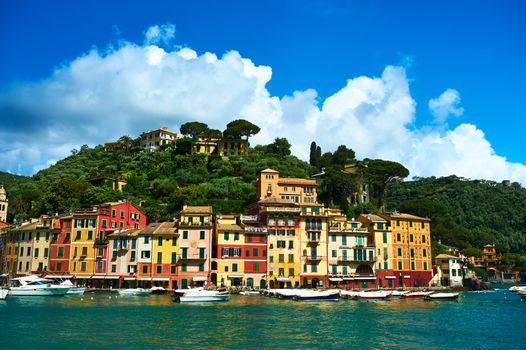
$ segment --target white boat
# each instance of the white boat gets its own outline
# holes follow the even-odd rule
[[[412,298],[410,299],[418,298],[422,299],[433,293],[433,291],[428,291],[422,292],[422,291],[420,292],[410,292],[403,295],[402,294],[402,298]]]
[[[73,284],[69,279],[67,279],[60,282],[60,285],[67,286],[71,287],[70,288],[70,289],[67,293],[67,295],[82,295],[85,293],[86,289],[87,288],[75,287]]]
[[[430,300],[455,300],[459,298],[460,293],[456,292],[435,292],[437,293],[433,293],[426,296],[425,299]]]
[[[342,298],[350,299],[354,299],[358,297],[358,295],[362,292],[358,291],[342,290],[340,290],[340,294]]]
[[[509,292],[515,292],[526,291],[526,286],[522,285],[517,285],[519,286],[513,286],[508,289]]]
[[[249,296],[260,295],[260,292],[256,291],[242,291],[239,293],[240,295]]]
[[[147,296],[151,294],[153,292],[149,289],[139,288],[130,288],[126,289],[117,289],[116,291],[119,295],[126,296]]]
[[[197,291],[192,291],[182,294],[184,295],[177,296],[175,300],[182,303],[187,302],[211,302],[228,301],[229,297],[229,293],[225,291],[205,290],[201,290]]]
[[[357,298],[362,299],[385,299],[390,298],[391,294],[391,291],[364,291],[358,293]]]
[[[174,295],[178,295],[180,296],[193,291],[193,292],[205,290],[204,289],[203,287],[194,287],[196,288],[178,289],[174,290]]]
[[[32,275],[12,279],[14,286],[10,287],[9,295],[14,296],[64,296],[70,289],[70,287],[51,283],[52,281],[47,279],[41,278],[38,276]]]
[[[6,299],[7,296],[9,292],[9,290],[1,288],[0,289],[0,300],[2,300]]]
[[[401,297],[407,293],[408,293],[408,291],[404,291],[394,290],[392,291],[391,292],[391,296],[394,297]]]
[[[321,301],[339,301],[340,295],[339,290],[324,290],[320,291],[316,290],[299,290],[294,297],[294,300],[299,301],[312,301],[316,302]]]
[[[167,292],[166,289],[160,286],[152,286],[150,289],[151,293],[154,294],[163,294]]]
[[[302,291],[298,289],[278,289],[274,291],[274,296],[281,299],[292,299],[296,296],[300,294],[301,294]]]

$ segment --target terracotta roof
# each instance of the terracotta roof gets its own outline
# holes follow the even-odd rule
[[[432,221],[428,218],[425,218],[416,216],[414,215],[402,213],[390,213],[392,214],[385,215],[383,216],[387,219],[391,218],[392,219],[404,219],[415,220],[428,221]]]
[[[149,224],[145,229],[140,230],[139,234],[143,235],[146,234],[155,234],[164,235],[173,234],[177,234],[177,222],[173,221],[169,221],[167,222],[153,223]]]
[[[455,259],[460,259],[460,257],[458,257],[446,254],[440,254],[436,256],[435,259],[450,259],[454,258]]]
[[[218,224],[217,227],[218,230],[229,231],[240,231],[244,230],[238,225],[234,224]]]
[[[123,230],[120,230],[110,234],[107,236],[108,238],[121,237],[137,237],[139,234],[141,230],[139,229],[127,229]]]
[[[185,206],[184,208],[183,206],[182,214],[211,214],[212,212],[212,207],[210,206]]]
[[[377,215],[371,214],[360,214],[359,218],[360,217],[363,217],[372,222],[385,222],[387,221],[383,218]]]
[[[268,168],[263,170],[262,169],[261,173],[279,173],[278,171]]]
[[[8,223],[0,220],[0,228],[2,228],[10,226]]]
[[[299,185],[316,185],[316,181],[311,179],[293,178],[281,178],[279,179],[278,180],[278,184],[282,184]]]

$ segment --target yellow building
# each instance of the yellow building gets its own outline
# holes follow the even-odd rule
[[[31,265],[31,271],[36,272],[42,272],[48,270],[50,243],[54,233],[60,232],[60,228],[54,228],[54,218],[46,216],[42,216],[37,223],[34,231],[33,240],[33,257]]]
[[[248,141],[243,139],[234,139],[219,137],[213,137],[209,138],[201,137],[192,143],[192,153],[199,153],[211,155],[211,154],[215,154],[225,158],[232,156],[242,156],[248,154]]]
[[[213,244],[215,251],[213,255],[211,275],[212,283],[218,286],[243,286],[246,282],[244,272],[244,254],[245,242],[244,231],[238,223],[238,217],[231,215],[217,215],[214,227]]]
[[[300,214],[300,247],[301,255],[300,259],[301,263],[300,271],[301,287],[323,287],[328,285],[327,273],[328,265],[327,243],[328,221],[328,212],[324,209],[322,205],[312,205],[310,206],[302,206]]]
[[[31,269],[33,241],[33,235],[37,225],[37,220],[33,220],[32,222],[25,223],[9,231],[7,235],[6,254],[7,265],[11,276],[18,275],[27,275],[31,274]]]
[[[97,220],[99,212],[103,208],[95,207],[93,208],[74,212],[73,217],[73,222],[71,234],[71,243],[69,269],[70,273],[78,279],[89,279],[94,273],[105,274],[104,266],[97,266],[100,268],[95,270],[95,261],[97,257],[100,262],[105,258],[105,249],[102,245],[94,248],[95,242],[97,238],[97,230],[98,224]]]
[[[154,223],[147,226],[145,233],[151,234],[152,240],[152,285],[161,286],[165,288],[178,289],[177,274],[177,262],[179,255],[179,233],[177,229],[177,222],[173,221],[168,222]]]
[[[150,130],[143,132],[140,136],[140,144],[146,151],[151,152],[160,151],[162,146],[165,146],[171,144],[183,136],[175,132],[169,131],[166,127],[162,127],[154,130]]]
[[[317,203],[316,180],[295,178],[280,178],[279,172],[271,169],[266,169],[261,171],[257,179],[256,187],[257,191],[257,196],[259,200],[267,198],[280,198],[285,200],[289,200],[300,205],[311,205]]]
[[[124,187],[127,183],[125,179],[121,177],[98,177],[90,179],[87,181],[89,182],[95,186],[104,187],[105,187],[122,192]]]

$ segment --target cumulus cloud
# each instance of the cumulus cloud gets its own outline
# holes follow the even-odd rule
[[[161,44],[173,39],[176,27],[155,26],[147,30],[143,46],[123,41],[120,47],[103,51],[93,50],[56,69],[52,75],[42,81],[15,86],[0,93],[0,112],[3,127],[0,131],[0,168],[11,172],[28,174],[45,167],[52,161],[68,155],[70,150],[85,144],[92,146],[126,135],[137,137],[141,131],[162,126],[177,130],[182,123],[195,120],[204,121],[214,128],[222,129],[231,120],[242,117],[261,126],[261,132],[251,140],[251,144],[272,142],[275,137],[288,137],[294,153],[307,160],[310,142],[314,140],[326,151],[332,151],[341,143],[353,148],[359,157],[381,158],[399,161],[409,168],[412,176],[449,175],[500,180],[509,179],[526,184],[526,165],[508,162],[505,157],[497,155],[481,130],[470,124],[462,124],[454,129],[415,129],[416,104],[411,95],[405,69],[401,67],[387,66],[379,77],[362,76],[351,79],[336,93],[321,101],[315,89],[294,92],[291,96],[272,96],[266,87],[272,76],[272,68],[257,64],[233,50],[219,56],[212,52],[199,53],[187,47],[163,48]],[[448,116],[463,114],[457,90],[449,89],[437,98],[430,100],[429,106],[434,117],[445,122]]]
[[[171,24],[172,23],[168,23],[163,25],[155,25],[148,28],[145,34],[145,39],[144,41],[145,45],[151,45],[166,46],[170,45],[173,41],[175,37],[175,25]]]
[[[441,124],[445,123],[448,117],[453,115],[459,117],[464,113],[464,109],[460,105],[461,100],[460,95],[458,91],[454,89],[446,89],[438,98],[429,100],[428,105],[430,111],[434,118],[435,124]]]

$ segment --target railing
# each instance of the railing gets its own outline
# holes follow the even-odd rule
[[[311,261],[318,261],[322,260],[322,256],[314,256],[310,255],[312,256],[308,256],[307,255],[306,260]]]
[[[357,258],[359,257],[349,256],[338,256],[337,260],[340,262],[374,262],[376,261],[376,257],[374,255],[372,258],[366,257],[364,259],[363,255],[361,259]]]
[[[245,232],[258,233],[267,233],[268,231],[267,227],[259,227],[245,226],[244,229]]]
[[[329,229],[330,232],[340,232],[359,233],[368,233],[367,228],[359,227],[361,228],[343,228],[336,226],[331,226]]]
[[[189,255],[183,256],[181,255],[177,257],[177,261],[198,260],[205,260],[207,259],[207,255],[206,254],[202,255],[198,254],[191,254],[193,255]]]
[[[108,242],[104,239],[96,239],[95,241],[95,245],[106,245]]]
[[[301,212],[300,215],[303,216],[307,216],[322,217],[326,217],[327,215],[326,213],[322,212]]]
[[[301,208],[297,208],[279,207],[267,207],[264,209],[268,212],[280,212],[295,213],[299,213],[301,212]]]
[[[202,227],[211,226],[211,223],[207,222],[192,222],[182,221],[184,222],[180,222],[179,226],[184,227]]]
[[[241,215],[240,220],[242,221],[240,222],[249,221],[256,221],[256,223],[259,219],[259,216],[257,215]]]

